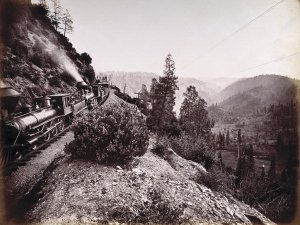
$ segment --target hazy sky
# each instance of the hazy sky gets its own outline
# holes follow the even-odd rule
[[[269,8],[281,0],[61,0],[62,6],[70,11],[74,21],[74,33],[68,36],[75,47],[80,53],[87,52],[91,55],[95,72],[112,70],[119,71],[134,71],[162,73],[165,57],[169,52],[173,55],[176,65],[176,72],[178,76],[195,77],[202,79],[212,79],[216,77],[242,77],[263,74],[278,74],[300,78],[299,64],[300,60],[300,4],[298,0],[286,0],[219,45],[211,51],[208,50],[213,46]],[[247,69],[278,59],[278,61],[249,70]],[[280,61],[280,57],[285,57],[293,54],[297,54],[290,57]]]

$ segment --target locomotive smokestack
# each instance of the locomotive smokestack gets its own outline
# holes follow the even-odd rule
[[[13,89],[12,88],[12,87],[0,81],[0,100],[1,106],[0,110],[2,111],[1,114],[2,119],[4,120],[11,119],[12,113],[16,111],[15,110],[19,101],[21,94]]]

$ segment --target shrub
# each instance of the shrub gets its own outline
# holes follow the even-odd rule
[[[48,79],[50,85],[54,87],[61,87],[61,81],[57,76],[53,76]]]
[[[88,53],[85,52],[80,55],[81,59],[86,63],[84,64],[90,65],[92,63],[92,59]]]
[[[181,224],[187,221],[183,216],[184,209],[185,207],[183,203],[178,205],[171,202],[167,199],[163,198],[163,189],[149,188],[147,194],[149,200],[145,202],[142,206],[139,211],[139,215],[134,219],[133,223],[139,223],[146,224],[144,223],[165,224]]]
[[[222,167],[217,165],[213,165],[206,174],[199,174],[199,178],[198,176],[195,181],[200,184],[202,184],[211,189],[215,191],[226,193],[232,193],[232,190],[234,190],[234,182],[235,178],[233,175],[229,175]]]
[[[88,79],[89,83],[93,83],[95,80],[95,73],[93,67],[89,65],[89,66],[83,68],[80,72],[82,75]]]
[[[215,153],[213,149],[207,141],[200,137],[196,138],[194,138],[191,136],[186,134],[182,134],[182,135],[176,138],[171,139],[171,146],[176,153],[185,158],[202,164],[208,169],[212,166],[215,160]]]
[[[135,156],[141,156],[146,152],[149,136],[144,119],[137,109],[121,102],[120,106],[115,104],[103,107],[99,110],[91,112],[80,119],[76,120],[73,127],[75,140],[70,143],[65,149],[66,152],[71,154],[73,158],[81,158],[91,160],[96,160],[96,161],[108,164],[121,163],[126,163]]]
[[[37,66],[41,68],[45,66],[46,62],[45,61],[44,55],[40,52],[36,51],[35,50],[29,58],[30,61]]]
[[[45,90],[44,92],[42,88],[41,87],[41,86],[35,86],[31,88],[31,89],[34,94],[36,94],[36,96],[43,96],[45,94]]]
[[[170,144],[169,143],[169,139],[168,141],[167,137],[163,136],[161,137],[159,137],[151,150],[153,153],[163,158],[165,157],[167,149],[168,148]]]
[[[18,40],[15,40],[11,46],[12,52],[16,55],[17,55],[22,58],[26,58],[28,54],[28,49],[26,45],[22,42]]]

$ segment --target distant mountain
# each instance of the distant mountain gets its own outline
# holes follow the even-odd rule
[[[208,82],[213,84],[220,89],[218,91],[224,90],[223,89],[237,81],[242,79],[243,78],[229,77],[219,77],[208,81]]]
[[[220,107],[227,111],[232,112],[237,115],[241,115],[250,114],[256,111],[262,107],[272,104],[285,103],[291,101],[295,101],[297,94],[297,90],[300,86],[300,81],[286,77],[281,76],[277,75],[262,75],[251,78],[249,78],[238,81],[229,86],[219,93],[217,95],[217,99],[224,100],[219,103]]]
[[[268,93],[268,96],[271,95],[275,96],[277,98],[281,98],[275,100],[279,100],[283,97],[282,94],[288,89],[292,87],[295,87],[295,85],[299,85],[299,81],[297,80],[282,76],[278,75],[260,75],[255,77],[243,79],[233,83],[214,96],[214,100],[220,102],[232,96],[249,91],[250,90],[260,87],[264,89],[265,93]],[[255,95],[255,90],[253,90],[251,95]],[[257,96],[260,97],[264,97],[262,96]],[[255,89],[258,90],[260,89]]]
[[[124,72],[109,71],[100,73],[108,76],[113,84],[117,86],[123,91],[132,96],[136,96],[134,95],[141,90],[142,84],[145,84],[150,91],[151,82],[153,78],[159,79],[159,75],[154,73],[140,72]],[[217,87],[212,84],[200,81],[194,78],[184,78],[178,77],[178,85],[179,89],[176,93],[176,104],[174,109],[178,114],[180,107],[183,100],[183,94],[186,90],[189,85],[194,85],[196,88],[200,96],[205,99],[208,103],[212,103],[212,95],[217,94]]]

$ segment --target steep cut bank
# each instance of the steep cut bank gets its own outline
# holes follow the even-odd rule
[[[49,94],[75,91],[75,83],[83,80],[92,81],[95,75],[93,69],[88,60],[77,52],[67,38],[53,28],[47,14],[47,11],[42,7],[38,5],[32,5],[29,1],[13,0],[9,0],[2,3],[2,14],[3,28],[2,33],[3,49],[1,61],[1,79],[12,86],[16,90],[23,94],[25,98],[20,101],[30,103],[30,98],[40,96],[44,94]]]

